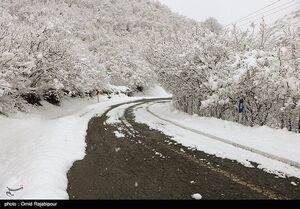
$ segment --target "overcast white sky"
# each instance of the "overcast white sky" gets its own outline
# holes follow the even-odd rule
[[[226,25],[236,21],[264,7],[273,3],[273,5],[268,7],[261,11],[251,16],[243,21],[239,22],[240,26],[245,25],[252,21],[257,21],[264,15],[269,15],[268,17],[264,17],[269,24],[280,17],[297,8],[300,9],[300,0],[157,0],[168,6],[173,11],[182,15],[192,18],[196,20],[202,21],[209,17],[215,17],[221,24]],[[272,10],[268,12],[268,10]],[[253,16],[258,15],[255,17]]]

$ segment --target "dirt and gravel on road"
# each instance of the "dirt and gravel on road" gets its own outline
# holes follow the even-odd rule
[[[85,159],[75,162],[68,174],[68,192],[70,199],[192,199],[192,194],[200,194],[203,199],[300,199],[300,189],[289,183],[298,179],[291,178],[280,178],[256,168],[248,168],[234,161],[220,158],[195,150],[189,149],[177,143],[167,136],[159,131],[151,129],[145,124],[135,123],[133,109],[136,105],[128,108],[118,124],[106,124],[107,117],[106,113],[119,106],[117,104],[100,117],[95,117],[89,121],[86,139],[87,146]],[[145,102],[153,100],[145,100]]]

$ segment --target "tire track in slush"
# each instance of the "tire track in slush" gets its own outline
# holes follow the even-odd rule
[[[158,149],[163,155],[175,153],[174,154],[175,159],[179,160],[177,164],[182,161],[195,166],[193,168],[193,172],[198,169],[203,171],[208,170],[212,172],[208,177],[212,179],[216,178],[227,183],[230,186],[229,182],[232,182],[232,185],[240,185],[241,189],[235,192],[253,191],[251,193],[270,199],[289,199],[282,191],[274,191],[270,188],[265,188],[265,184],[259,185],[261,182],[253,182],[253,179],[247,177],[248,175],[243,176],[242,172],[235,173],[235,163],[225,164],[223,168],[219,167],[206,158],[205,161],[187,152],[182,152],[174,147],[167,144],[162,141],[158,141],[155,144],[147,141],[143,141],[142,146],[151,151]],[[100,154],[93,151],[93,143],[98,143],[99,141],[94,138],[88,138],[91,142],[91,149],[82,161],[78,161],[73,167],[71,172],[67,175],[72,183],[68,187],[68,193],[74,195],[71,197],[87,197],[87,195],[95,195],[91,197],[95,197],[100,194],[105,196],[107,192],[99,192],[94,187],[100,185],[86,181],[86,186],[82,186],[82,177],[88,172],[93,174],[100,168],[95,165]],[[112,106],[100,117],[94,119],[94,120],[104,124],[109,117],[107,114],[112,110],[126,104],[132,103],[132,106],[120,110],[123,114],[119,114],[120,122],[126,131],[131,132],[135,135],[138,133],[142,135],[143,128],[139,129],[140,125],[134,121],[133,110],[137,107],[146,103],[166,101],[167,98],[163,99],[152,99],[132,101]],[[98,131],[90,132],[88,137],[99,137],[99,131],[91,121],[89,128],[93,128]],[[98,174],[92,177],[93,181],[96,182],[101,179],[103,175],[99,179]],[[111,143],[105,144],[107,143],[96,145],[96,150]],[[140,144],[138,141],[139,138],[129,137],[130,140]],[[208,189],[207,192],[210,192],[210,187],[215,185],[207,185]],[[109,184],[104,183],[104,185],[107,189]],[[141,136],[144,140],[148,137]],[[128,175],[125,168],[125,176]],[[86,167],[91,165],[96,167]],[[137,149],[132,151],[138,152]],[[134,173],[134,170],[129,172]],[[234,166],[231,168],[227,166]],[[86,171],[82,172],[84,168]]]
[[[249,182],[242,178],[241,178],[234,174],[226,171],[224,170],[206,163],[198,159],[197,158],[175,149],[166,144],[160,143],[162,145],[166,148],[174,152],[184,158],[195,163],[200,166],[205,167],[211,170],[212,171],[220,174],[234,182],[246,187],[251,190],[255,192],[259,193],[265,196],[269,199],[282,199],[280,200],[288,199],[286,196],[280,195],[272,191],[262,187]],[[126,109],[123,116],[120,118],[123,125],[125,125],[130,130],[134,129],[133,125],[129,123],[125,116],[129,111],[134,109],[139,106],[143,105],[143,104],[152,102],[153,104],[153,101],[146,101],[148,102],[137,103],[139,104],[134,104]],[[146,148],[151,150],[152,148],[148,146]],[[161,101],[157,103],[161,103],[163,101]]]
[[[300,163],[281,157],[268,153],[262,151],[254,148],[239,144],[231,141],[227,139],[221,138],[207,133],[194,129],[187,127],[175,122],[171,121],[160,116],[150,110],[149,107],[155,105],[155,103],[152,103],[146,107],[146,111],[150,113],[152,115],[159,119],[172,124],[183,129],[187,130],[200,135],[207,137],[211,139],[216,140],[229,145],[260,155],[270,159],[275,160],[293,167],[300,169]],[[167,103],[165,102],[156,102],[159,103]]]

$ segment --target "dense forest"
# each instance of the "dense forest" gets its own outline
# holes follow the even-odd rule
[[[296,131],[300,131],[300,10],[294,12],[277,21],[274,25],[267,25],[262,19],[259,25],[252,24],[247,31],[234,27],[223,27],[212,17],[201,23],[175,14],[166,7],[156,1],[142,0],[1,0],[0,9],[0,113],[5,114],[15,111],[26,111],[28,105],[39,105],[42,99],[58,104],[63,96],[82,97],[92,95],[96,88],[109,89],[109,84],[126,86],[133,90],[146,88],[158,82],[173,94],[173,103],[176,108],[190,114],[235,121],[248,125],[266,125]],[[241,117],[237,108],[242,97],[245,107]]]

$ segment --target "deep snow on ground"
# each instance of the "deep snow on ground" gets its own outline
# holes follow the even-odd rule
[[[148,88],[143,91],[145,92],[135,94],[135,96],[144,96],[161,97],[171,97],[172,95],[165,90],[165,89],[158,85],[154,85],[154,86]]]
[[[89,120],[94,116],[103,114],[109,107],[121,103],[143,99],[147,96],[154,96],[149,91],[139,97],[128,97],[122,94],[116,95],[109,99],[105,95],[100,96],[99,104],[96,97],[88,99],[72,99],[64,100],[61,107],[55,106],[43,101],[43,106],[38,108],[32,108],[30,113],[18,113],[8,118],[0,115],[0,199],[67,199],[68,195],[66,190],[68,181],[66,174],[74,162],[84,158],[86,145],[85,140],[86,132]],[[165,92],[161,87],[156,87],[156,91],[157,95],[161,95]],[[116,91],[123,91],[126,87],[114,87]],[[18,189],[24,188],[20,190],[6,194],[11,189]],[[116,133],[116,137],[124,137],[119,129],[120,133]],[[146,97],[149,98],[157,98],[155,97]]]
[[[55,106],[45,103],[43,107],[38,110],[34,110],[29,114],[20,113],[10,118],[0,117],[0,178],[0,199],[8,199],[12,198],[23,199],[64,199],[68,198],[67,190],[67,178],[66,174],[72,165],[74,161],[82,159],[85,154],[85,139],[86,131],[89,119],[97,114],[101,114],[112,105],[128,101],[136,100],[141,98],[130,98],[123,96],[115,96],[110,101],[107,97],[102,96],[98,104],[96,98],[87,100],[73,100],[65,101],[62,107]],[[9,197],[5,194],[8,191],[7,186],[11,189],[17,189],[22,185],[23,189],[13,193],[14,197]]]
[[[281,157],[300,163],[300,135],[295,133],[289,132],[285,130],[278,130],[266,127],[248,127],[232,122],[211,118],[207,118],[189,115],[175,110],[171,103],[162,103],[149,106],[149,110],[163,118],[181,125],[190,128],[222,138],[226,139],[239,144]],[[248,167],[253,167],[251,162],[255,162],[259,164],[258,168],[264,169],[265,171],[276,174],[282,177],[287,176],[294,176],[300,179],[300,169],[294,167],[278,161],[248,151],[192,132],[181,128],[160,119],[152,115],[143,108],[137,108],[135,112],[137,122],[145,123],[152,128],[157,129],[172,137],[177,141],[185,146],[196,148],[209,154],[215,155],[219,157],[235,160]],[[144,108],[150,104],[145,104]]]

